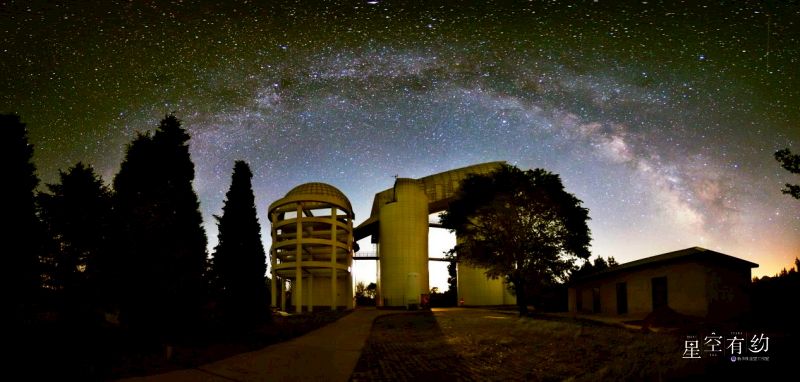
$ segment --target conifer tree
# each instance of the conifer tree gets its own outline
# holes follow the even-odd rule
[[[199,315],[201,276],[205,272],[207,239],[203,228],[198,198],[193,189],[194,169],[187,142],[190,138],[176,117],[169,115],[162,120],[154,135],[139,133],[127,149],[126,156],[114,181],[116,218],[119,231],[122,256],[117,257],[115,266],[122,291],[125,319],[146,326],[158,325],[160,329],[172,332],[186,326],[181,323],[193,320]],[[170,317],[169,322],[156,322],[156,317]]]
[[[14,291],[7,295],[15,312],[25,307],[36,303],[40,296],[42,283],[40,258],[42,250],[41,245],[43,228],[37,216],[34,191],[40,182],[36,174],[36,167],[32,161],[34,147],[28,140],[26,126],[16,114],[0,115],[0,123],[7,137],[2,140],[3,151],[11,161],[4,186],[8,207],[5,212],[7,225],[3,232],[6,251],[4,255],[8,284]]]
[[[39,193],[37,197],[40,215],[46,229],[50,244],[47,256],[48,286],[60,293],[58,300],[65,304],[75,307],[82,305],[86,308],[97,308],[100,303],[100,293],[105,289],[100,279],[102,263],[108,255],[108,226],[111,213],[111,192],[91,167],[86,166],[79,162],[66,172],[59,171],[60,183],[46,184],[49,193]]]
[[[216,288],[220,293],[220,300],[227,315],[254,317],[258,315],[257,308],[269,303],[264,301],[265,295],[266,256],[261,239],[261,228],[259,223],[251,181],[253,175],[248,164],[243,161],[235,161],[230,188],[226,195],[222,216],[215,216],[218,226],[218,245],[214,248],[213,263]]]

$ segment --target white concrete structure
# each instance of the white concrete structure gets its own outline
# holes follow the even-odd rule
[[[429,293],[428,256],[428,215],[446,210],[455,197],[459,182],[471,174],[488,174],[500,167],[503,162],[490,162],[452,170],[418,179],[400,178],[395,181],[394,187],[376,194],[373,202],[371,216],[356,228],[354,234],[355,241],[371,235],[372,242],[378,244],[378,306],[400,307],[407,306],[408,273],[419,273],[419,288],[422,294]],[[515,304],[517,300],[505,290],[501,280],[488,280],[480,270],[469,270],[460,266],[458,272],[459,286],[459,298],[465,299],[465,305],[496,305]]]
[[[353,249],[353,222],[354,216],[350,202],[341,191],[332,186],[322,183],[307,183],[296,187],[287,193],[285,197],[269,206],[269,219],[272,229],[271,265],[272,281],[271,289],[272,307],[276,307],[278,291],[281,296],[281,309],[288,310],[285,283],[289,279],[292,284],[291,302],[296,312],[313,311],[314,307],[336,309],[353,309],[353,293],[351,272]]]
[[[480,306],[511,305],[516,304],[516,298],[510,294],[506,285],[502,279],[487,279],[484,269],[478,269],[467,266],[463,264],[458,264],[457,269],[458,297],[459,301],[463,301],[463,306]]]

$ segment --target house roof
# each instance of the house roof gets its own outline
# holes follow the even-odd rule
[[[604,269],[585,276],[568,283],[569,284],[581,284],[590,281],[601,279],[620,272],[643,268],[652,267],[672,262],[686,260],[693,260],[711,264],[724,265],[733,265],[741,267],[756,268],[760,265],[748,261],[700,247],[694,247],[654,256],[622,264]]]

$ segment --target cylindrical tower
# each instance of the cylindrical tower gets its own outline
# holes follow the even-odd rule
[[[313,310],[315,305],[332,309],[353,308],[353,298],[351,270],[353,249],[353,222],[354,216],[350,202],[341,191],[332,186],[322,183],[307,183],[290,190],[286,196],[270,205],[269,214],[272,230],[271,264],[272,282],[272,307],[276,306],[277,294],[281,293],[282,309],[287,310],[284,280],[290,280],[292,285],[291,302],[297,312]]]
[[[379,245],[380,261],[380,279],[379,297],[383,306],[405,306],[412,296],[406,296],[409,289],[407,284],[409,272],[418,274],[419,290],[426,294],[429,289],[428,252],[428,200],[421,182],[414,179],[400,178],[395,181],[393,201],[380,206],[380,241]],[[419,301],[420,296],[416,296],[415,300]]]

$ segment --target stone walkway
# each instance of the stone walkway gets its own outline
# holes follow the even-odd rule
[[[402,313],[380,317],[375,320],[372,331],[349,381],[357,382],[362,381],[471,381],[475,379],[460,359],[447,343],[433,313],[429,311]]]
[[[241,354],[197,368],[181,370],[145,377],[127,379],[126,381],[146,381],[150,382],[171,381],[348,381],[356,365],[375,319],[382,315],[396,312],[366,308],[359,309],[331,324],[289,341],[269,346],[258,351]]]

